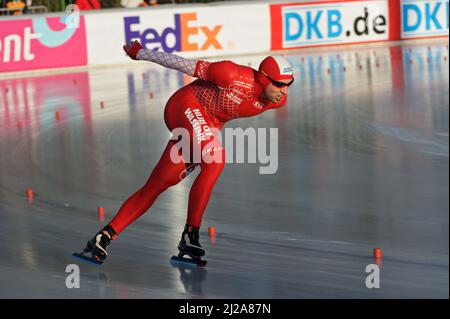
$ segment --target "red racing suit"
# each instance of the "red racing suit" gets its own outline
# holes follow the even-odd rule
[[[201,169],[190,190],[187,218],[187,224],[197,227],[201,226],[202,217],[217,179],[221,172],[225,162],[225,150],[213,129],[220,130],[225,122],[237,118],[255,116],[267,110],[281,107],[286,103],[286,94],[279,103],[275,104],[266,99],[263,93],[264,87],[258,80],[258,71],[246,66],[239,65],[230,61],[210,62],[198,60],[192,68],[193,74],[198,79],[174,93],[167,102],[164,113],[164,118],[168,129],[172,132],[177,128],[183,128],[189,132],[193,147],[198,147],[202,153],[207,152],[217,160],[213,162],[207,161],[193,162],[192,156],[186,156],[181,149],[176,149],[177,158],[175,162],[173,149],[178,146],[176,140],[169,141],[159,161],[153,170],[145,185],[124,202],[118,213],[109,224],[118,234],[127,226],[149,209],[159,195],[169,187],[177,184],[198,165]]]

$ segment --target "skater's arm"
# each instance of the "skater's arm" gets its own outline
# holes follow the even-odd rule
[[[137,60],[142,60],[156,63],[168,68],[176,70],[184,73],[190,76],[194,76],[197,60],[193,60],[184,58],[174,54],[149,50],[144,49],[138,41],[134,41],[128,45],[124,45],[123,47],[125,51],[132,59]]]
[[[220,87],[228,87],[235,79],[237,72],[237,65],[231,61],[209,62],[201,60],[187,59],[171,53],[153,51],[144,49],[138,41],[135,41],[123,46],[126,53],[134,60],[143,60],[157,63],[165,67],[180,71],[188,75],[212,82]]]
[[[156,63],[168,68],[176,70],[184,73],[190,76],[194,76],[195,67],[197,62],[196,60],[187,59],[174,54],[163,52],[157,52],[145,49],[141,49],[137,55],[137,60],[144,60]]]

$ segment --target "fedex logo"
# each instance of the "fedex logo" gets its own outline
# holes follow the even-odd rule
[[[402,29],[403,35],[407,36],[412,35],[416,36],[433,35],[443,35],[448,34],[449,28],[449,1],[431,0],[424,1],[414,0],[402,0]]]
[[[218,35],[223,25],[216,25],[211,28],[207,26],[197,26],[193,25],[197,20],[197,13],[174,14],[174,26],[165,28],[159,32],[153,28],[143,29],[141,26],[140,17],[137,16],[124,18],[125,34],[126,44],[135,39],[140,40],[141,44],[148,49],[156,51],[161,49],[168,53],[184,51],[202,51],[210,49],[224,49],[218,39]]]

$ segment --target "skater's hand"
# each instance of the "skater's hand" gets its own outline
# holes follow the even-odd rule
[[[132,41],[132,42],[123,46],[124,51],[126,52],[131,59],[136,60],[137,60],[137,55],[140,50],[143,49],[142,45],[137,41]]]

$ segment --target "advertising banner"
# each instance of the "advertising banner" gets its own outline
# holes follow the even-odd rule
[[[174,8],[157,10],[135,10],[118,13],[86,15],[87,24],[89,59],[89,64],[125,63],[127,59],[122,49],[122,45],[133,40],[139,40],[146,49],[173,53],[186,57],[192,57],[232,55],[268,51],[270,47],[270,30],[268,6],[257,4],[243,4],[238,6],[219,6]]]
[[[338,1],[321,2],[313,3],[309,2],[301,3],[277,4],[270,6],[272,40],[271,45],[271,50],[292,49],[311,46],[345,44],[389,40],[389,18],[388,1],[384,0],[374,1],[350,1],[346,2]]]
[[[0,20],[0,72],[5,72],[51,68],[55,68],[87,65],[87,60],[86,31],[84,18],[80,17],[79,21],[74,26],[73,21],[68,21],[67,16],[61,17],[50,17],[41,16],[27,19]]]
[[[220,57],[262,53],[277,50],[295,49],[304,47],[361,43],[426,37],[449,36],[449,0],[326,0],[314,2],[280,3],[228,4],[156,7],[151,9],[91,11],[58,16],[52,15],[39,15],[0,19],[0,72],[6,72],[91,65],[112,65],[131,62],[122,49],[123,44],[138,39],[146,49],[173,53],[187,58]]]
[[[401,36],[403,39],[410,38],[429,37],[436,36],[449,36],[449,1],[431,0],[401,0]]]

